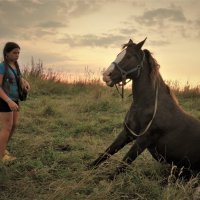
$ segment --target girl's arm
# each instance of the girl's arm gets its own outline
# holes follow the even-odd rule
[[[4,75],[2,74],[0,74],[0,96],[4,101],[8,103],[10,101],[12,100],[8,97],[8,96],[4,91],[2,88],[3,78]]]
[[[12,111],[18,111],[19,107],[18,106],[13,100],[9,98],[7,94],[6,94],[2,88],[3,76],[4,75],[0,74],[0,97],[6,102],[7,102],[8,105]]]

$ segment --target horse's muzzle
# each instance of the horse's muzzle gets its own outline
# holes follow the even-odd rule
[[[108,86],[113,87],[114,85],[114,84],[109,75],[105,74],[103,74],[103,80],[106,84]]]

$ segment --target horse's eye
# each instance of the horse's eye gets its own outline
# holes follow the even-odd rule
[[[132,57],[129,55],[127,55],[127,59],[130,59]]]

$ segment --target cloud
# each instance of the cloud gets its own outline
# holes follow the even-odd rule
[[[148,26],[153,26],[158,25],[163,26],[165,23],[170,22],[182,23],[187,21],[182,11],[182,10],[174,8],[157,8],[157,9],[146,11],[144,12],[142,16],[135,17],[135,19],[138,23],[147,25]]]
[[[61,39],[57,40],[57,42],[61,43],[65,43],[72,47],[82,46],[95,47],[105,47],[103,48],[119,46],[120,42],[122,44],[127,39],[125,36],[121,35],[106,34],[102,34],[101,36],[91,34],[87,34],[85,35],[66,35]]]
[[[53,28],[66,27],[67,25],[67,24],[62,22],[56,21],[52,20],[54,21],[48,21],[42,22],[38,24],[38,27],[47,28]]]
[[[196,20],[195,25],[196,23],[196,26],[200,28],[200,20],[198,20],[200,19]]]
[[[41,35],[48,34],[52,33],[51,29],[57,29],[67,27],[71,19],[75,18],[95,12],[100,9],[103,4],[104,0],[103,1],[93,0],[59,0],[55,1],[51,0],[52,1],[46,0],[12,0],[8,1],[0,0],[0,27],[4,29],[0,34],[2,36],[7,37],[10,33],[10,29],[5,27],[9,25],[12,29],[18,31],[11,31],[15,34],[12,36],[16,38],[21,35],[27,35],[23,38],[38,36],[38,27],[42,28]]]
[[[123,28],[119,29],[119,32],[122,34],[127,34],[125,35],[130,34],[132,35],[137,33],[139,31],[137,29],[132,27],[133,28],[128,27],[127,28]]]
[[[5,36],[10,37],[14,37],[12,36],[16,34],[16,30],[14,30],[10,27],[6,25],[2,24],[1,23],[0,30],[0,37],[4,38],[3,37]]]
[[[71,35],[67,34],[62,38],[55,41],[57,43],[65,44],[71,47],[92,47],[90,48],[97,47],[101,47],[105,48],[112,47],[119,47],[120,44],[123,44],[127,42],[129,38],[127,38],[127,30],[129,33],[129,30],[132,36],[133,31],[136,32],[137,30],[133,28],[132,29],[124,28],[119,30],[120,33],[111,34],[103,33],[100,35],[89,34],[81,35]],[[157,38],[156,40],[152,40],[150,43],[151,45],[156,46],[160,46],[169,45],[170,43],[169,41]],[[121,34],[121,33],[125,33],[126,34]]]
[[[65,23],[54,20],[54,18],[59,16],[59,14],[55,14],[60,10],[61,7],[62,9],[63,4],[59,3],[50,3],[54,1],[49,1],[49,3],[44,3],[45,1],[40,2],[39,0],[35,1],[17,0],[19,1],[0,1],[0,27],[5,31],[1,32],[1,36],[8,37],[18,38],[21,37],[25,39],[27,38],[31,39],[35,35],[37,35],[38,30],[38,26],[42,27],[42,24],[44,29],[52,28],[65,25],[63,24]]]
[[[68,61],[66,62],[70,62],[76,60],[66,55],[62,55],[59,53],[54,53],[47,51],[42,51],[38,52],[36,49],[32,49],[28,47],[24,46],[22,46],[22,50],[26,49],[26,51],[23,51],[21,55],[20,54],[20,59],[22,59],[24,64],[30,65],[31,60],[33,56],[33,58],[36,64],[37,63],[40,61],[41,61],[46,65],[44,66],[48,65],[48,66],[52,64],[53,66],[55,62],[56,63],[62,63]]]
[[[170,44],[170,42],[165,40],[152,40],[148,43],[152,46],[165,46]]]
[[[163,7],[156,8],[149,10],[144,11],[142,15],[136,16],[131,15],[128,19],[130,22],[130,19],[134,19],[136,20],[132,22],[132,26],[138,27],[138,24],[140,28],[137,28],[137,34],[142,36],[144,32],[145,33],[154,37],[153,39],[159,41],[157,42],[152,42],[152,45],[157,45],[155,46],[162,45],[166,45],[170,44],[170,41],[182,39],[196,39],[199,35],[200,31],[199,30],[200,25],[200,21],[196,20],[194,16],[191,16],[190,11],[186,10],[186,7],[182,9],[176,5],[176,6],[171,4],[171,6],[166,8],[161,8]],[[133,23],[137,22],[137,24],[136,25]],[[131,26],[130,23],[129,26]],[[186,6],[185,4],[183,5]]]
[[[102,5],[102,1],[96,0],[90,1],[92,0],[78,0],[74,1],[71,1],[71,4],[68,5],[71,5],[70,9],[68,13],[69,16],[82,16],[82,15],[95,12],[100,9],[101,5]]]
[[[148,36],[159,42],[152,42],[152,45],[168,45],[171,37],[175,37],[178,35],[182,37],[191,37],[193,31],[194,33],[196,26],[197,31],[200,25],[200,20],[190,22],[185,16],[185,14],[179,5],[176,7],[166,3],[160,7],[161,3],[156,3],[152,1],[148,3],[143,0],[139,1],[135,0],[61,0],[54,1],[50,0],[0,0],[0,25],[1,29],[0,33],[0,37],[13,40],[17,39],[30,41],[37,39],[47,40],[69,45],[71,47],[85,46],[88,47],[114,47],[124,43],[130,37],[139,36],[143,37]],[[103,6],[106,7],[109,3],[113,3],[112,5],[119,3],[124,4],[129,3],[130,6],[134,6],[133,10],[140,11],[138,16],[132,16],[125,21],[121,21],[117,28],[110,30],[102,30],[103,33],[88,34],[78,35],[72,34],[67,29],[70,25],[71,20],[100,11]],[[62,31],[68,31],[68,34],[64,35],[60,40],[54,38],[61,38],[61,34],[66,34]],[[147,6],[152,9],[146,10]]]

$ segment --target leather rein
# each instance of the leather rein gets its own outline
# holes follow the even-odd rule
[[[156,90],[156,94],[154,106],[154,110],[152,118],[149,122],[144,130],[145,131],[140,132],[142,133],[137,134],[129,127],[128,126],[126,122],[125,120],[124,123],[124,124],[131,134],[136,137],[139,137],[143,135],[147,132],[151,125],[153,121],[153,120],[155,117],[157,111],[158,105],[158,86],[157,84]]]

